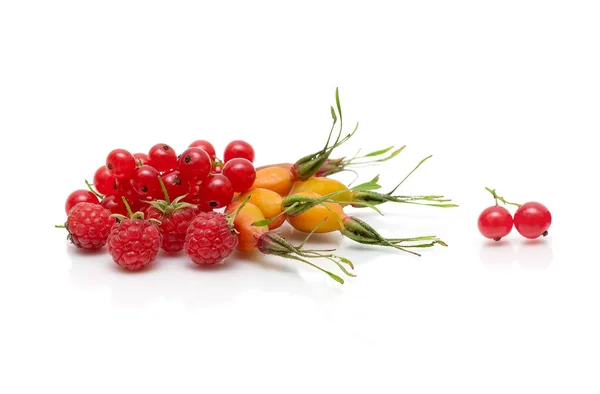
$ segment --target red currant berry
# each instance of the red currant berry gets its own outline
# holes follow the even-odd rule
[[[212,161],[213,160],[214,160],[216,156],[216,152],[214,146],[209,142],[205,140],[199,140],[192,142],[189,147],[196,147],[202,149],[208,153]]]
[[[552,221],[551,213],[543,204],[536,202],[527,202],[519,207],[515,213],[514,218],[514,225],[518,232],[524,237],[530,239],[534,239],[542,236],[546,236]]]
[[[510,213],[506,208],[499,206],[492,206],[485,209],[480,215],[478,219],[478,227],[480,232],[484,237],[498,241],[510,233],[513,226],[513,219]]]
[[[228,178],[220,174],[216,174],[203,181],[199,188],[200,205],[206,205],[214,209],[221,208],[231,203],[234,193],[232,185]]]
[[[149,158],[147,154],[143,153],[134,153],[133,155],[135,159],[137,165],[139,166],[147,164],[149,164]]]
[[[97,196],[89,190],[80,189],[74,191],[67,197],[65,205],[65,210],[68,215],[70,211],[76,204],[81,202],[85,202],[97,204],[100,202]]]
[[[115,149],[108,154],[106,161],[106,165],[111,175],[118,179],[128,178],[132,174],[136,167],[136,163],[135,159],[131,153],[126,150],[122,149]]]
[[[181,178],[189,182],[196,181],[202,181],[208,177],[212,167],[210,158],[207,152],[199,148],[192,147],[184,151],[179,158],[179,170]]]
[[[173,148],[166,144],[161,143],[153,146],[150,150],[148,155],[150,162],[148,163],[160,172],[164,172],[172,170],[177,168],[177,155],[173,149]]]
[[[131,177],[131,185],[133,189],[140,197],[145,198],[149,197],[154,198],[159,198],[163,195],[159,179],[160,173],[153,167],[148,165],[144,165],[135,169]]]
[[[112,194],[114,195],[109,195],[102,199],[100,203],[103,207],[109,210],[113,214],[120,214],[125,216],[129,216],[127,210],[122,200],[122,196],[119,194]]]
[[[107,167],[104,165],[98,169],[94,175],[93,182],[95,189],[101,194],[106,196],[115,194],[118,192],[116,182],[116,178],[111,175]]]
[[[187,194],[189,191],[189,187],[188,183],[182,180],[178,171],[175,170],[167,173],[162,176],[162,179],[168,194],[171,199],[174,199],[180,196]]]
[[[255,155],[253,147],[248,143],[242,140],[236,140],[231,142],[226,146],[223,159],[227,162],[232,159],[237,158],[244,158],[253,163]]]
[[[244,192],[251,188],[256,178],[256,171],[253,165],[249,160],[242,158],[235,158],[226,162],[223,168],[222,172],[230,181],[233,187],[234,192]]]

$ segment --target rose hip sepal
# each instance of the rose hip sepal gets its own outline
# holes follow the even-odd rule
[[[160,222],[154,219],[145,220],[143,212],[132,213],[126,198],[123,198],[123,202],[127,207],[130,217],[128,218],[122,215],[114,214],[110,216],[117,218],[118,222],[114,224],[108,237],[108,246],[109,252],[115,262],[122,267],[131,271],[137,271],[149,265],[155,260],[162,241],[162,237],[158,225]]]
[[[340,146],[352,137],[358,128],[358,122],[353,131],[342,138],[343,122],[341,106],[339,98],[339,92],[336,87],[335,97],[336,101],[337,113],[333,107],[331,107],[331,114],[333,122],[326,144],[322,149],[314,153],[305,156],[298,160],[290,169],[295,180],[304,180],[308,179],[317,173],[322,166],[326,163],[334,149]],[[339,131],[334,141],[332,141],[333,132],[338,120],[338,113],[340,125]]]
[[[99,249],[105,245],[111,228],[115,222],[115,219],[111,218],[111,212],[100,205],[95,203],[84,202],[80,202],[71,209],[64,225],[57,225],[56,228],[65,228],[68,233],[67,239],[78,248],[85,249]]]

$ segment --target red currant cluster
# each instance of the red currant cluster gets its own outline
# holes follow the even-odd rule
[[[168,252],[180,252],[188,241],[187,254],[198,264],[209,264],[218,262],[235,247],[237,240],[224,216],[212,211],[226,206],[232,202],[235,193],[245,192],[253,186],[256,176],[256,171],[253,165],[254,151],[251,145],[244,141],[239,140],[228,143],[222,160],[217,159],[213,145],[207,141],[202,140],[193,142],[179,157],[172,147],[163,143],[154,145],[147,154],[139,153],[133,154],[123,149],[115,149],[108,154],[105,164],[95,172],[93,187],[88,183],[89,190],[76,190],[68,196],[65,207],[68,216],[65,224],[60,226],[68,231],[68,238],[76,247],[84,249],[98,249],[107,244],[109,252],[117,264],[132,271],[141,269],[154,261],[160,248]],[[188,231],[193,222],[192,231]]]
[[[125,149],[115,149],[108,154],[106,164],[97,169],[93,178],[93,189],[87,190],[82,189],[74,191],[68,196],[65,206],[66,214],[79,202],[87,202],[99,204],[114,214],[128,215],[123,199],[124,196],[133,211],[141,210],[145,206],[144,202],[163,199],[164,195],[159,177],[162,181],[170,198],[174,199],[185,195],[184,201],[198,206],[201,211],[208,211],[224,207],[232,201],[234,194],[246,191],[252,186],[256,176],[254,165],[254,149],[249,143],[239,140],[230,142],[224,150],[223,160],[219,160],[212,144],[204,139],[193,142],[179,157],[170,145],[162,143],[154,145],[147,154],[143,153],[132,154]]]
[[[508,201],[497,194],[495,189],[486,188],[494,197],[496,204],[485,209],[480,215],[478,219],[478,227],[481,234],[485,237],[497,241],[506,236],[512,231],[513,225],[522,236],[529,239],[534,239],[548,235],[548,230],[552,221],[552,217],[550,211],[542,204],[538,202],[528,202],[524,204],[520,204]],[[513,217],[510,212],[506,208],[499,205],[499,201],[506,205],[512,205],[518,207]]]

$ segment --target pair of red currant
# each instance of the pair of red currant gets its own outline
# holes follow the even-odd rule
[[[547,207],[538,202],[528,202],[523,204],[519,204],[507,201],[502,197],[498,196],[495,189],[485,188],[492,194],[495,200],[496,204],[485,209],[480,215],[478,219],[478,227],[481,234],[485,237],[497,241],[506,236],[512,231],[513,225],[522,236],[529,239],[535,239],[541,236],[547,236],[552,220],[551,214]],[[506,205],[512,205],[518,207],[513,217],[509,211],[504,207],[498,205],[498,200]]]

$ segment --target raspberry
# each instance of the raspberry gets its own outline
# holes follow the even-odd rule
[[[191,223],[187,231],[184,248],[185,252],[192,260],[195,264],[202,265],[215,264],[220,262],[230,255],[237,245],[238,241],[236,233],[230,226],[225,216],[212,210],[211,212],[200,212]]]
[[[98,204],[82,202],[75,205],[70,211],[66,222],[64,226],[69,233],[68,238],[73,244],[79,248],[86,249],[98,249],[105,245],[111,228],[115,222],[115,219],[110,217],[111,212]]]
[[[171,211],[167,210],[163,211],[151,205],[146,211],[146,217],[161,221],[159,228],[163,237],[161,246],[164,251],[171,252],[177,252],[182,250],[185,241],[187,229],[198,213],[198,209],[193,206],[187,206],[179,208],[175,208]]]
[[[163,180],[159,177],[159,181],[165,200],[157,200],[150,202],[144,213],[149,219],[153,219],[160,222],[159,227],[162,237],[162,249],[168,252],[177,252],[183,249],[187,230],[189,225],[196,216],[199,211],[197,207],[187,202],[181,202],[187,196],[183,195],[178,197],[171,201],[167,190]]]
[[[117,223],[113,226],[108,237],[108,246],[109,252],[116,263],[125,268],[132,271],[139,270],[153,262],[155,260],[162,241],[162,236],[156,224],[146,220],[133,218],[134,219],[124,219]]]

